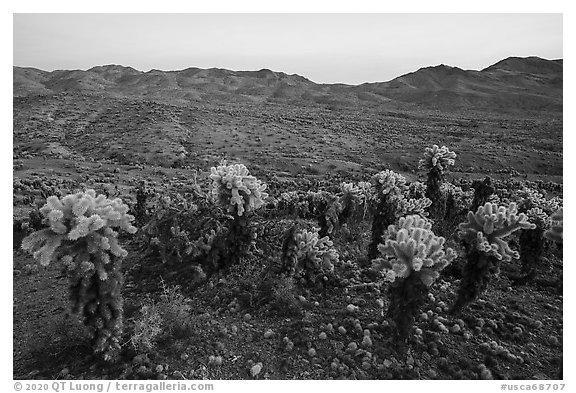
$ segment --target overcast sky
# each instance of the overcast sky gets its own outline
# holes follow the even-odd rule
[[[14,65],[37,68],[49,71],[57,69],[87,69],[97,65],[119,64],[145,71],[152,69],[177,70],[192,67],[208,68],[215,67],[236,70],[256,70],[265,68],[304,76],[318,83],[340,83],[357,84],[365,82],[386,81],[425,66],[444,64],[477,71],[509,56],[537,56],[549,59],[562,58],[562,14],[13,14]]]

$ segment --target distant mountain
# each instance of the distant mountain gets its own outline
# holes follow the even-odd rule
[[[453,107],[463,109],[468,108],[493,109],[497,108],[510,109],[543,110],[562,111],[563,71],[562,60],[550,60],[531,57],[527,58],[507,58],[481,71],[465,70],[444,65],[422,68],[415,72],[404,75],[387,82],[362,84],[353,89],[388,99],[442,109]]]
[[[498,70],[516,73],[521,72],[523,73],[543,75],[557,73],[562,73],[563,69],[563,59],[553,60],[547,60],[537,57],[519,58],[521,57],[510,57],[482,70],[485,71],[491,71]]]
[[[356,86],[341,84],[317,84],[299,75],[290,75],[265,69],[257,71],[236,71],[214,68],[209,69],[189,68],[178,71],[167,71],[153,70],[144,72],[119,65],[107,65],[94,67],[86,71],[78,70],[63,70],[48,72],[31,68],[13,67],[13,96],[19,96],[73,92],[109,94],[117,96],[138,97],[154,100],[182,101],[257,102],[275,101],[302,104],[311,103],[351,106],[411,105],[437,109],[536,110],[562,111],[563,73],[563,61],[530,57],[526,58],[510,57],[480,71],[466,70],[445,65],[426,67],[387,82],[367,83]]]

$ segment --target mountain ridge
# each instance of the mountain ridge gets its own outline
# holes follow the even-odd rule
[[[220,68],[207,68],[189,67],[181,70],[165,71],[154,69],[144,72],[128,66],[113,64],[95,66],[86,70],[64,70],[46,71],[30,67],[13,66],[13,96],[26,96],[32,94],[51,94],[67,92],[101,93],[158,100],[236,102],[284,102],[300,104],[305,103],[338,106],[374,106],[405,105],[439,109],[480,109],[543,110],[562,111],[563,59],[549,60],[533,57],[509,57],[481,70],[467,70],[443,64],[425,67],[384,82],[368,82],[357,85],[339,83],[329,84],[318,84],[298,74],[289,74],[264,68],[256,71],[237,71]]]

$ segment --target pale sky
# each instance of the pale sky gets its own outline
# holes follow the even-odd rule
[[[258,70],[264,68],[301,75],[318,83],[340,83],[357,84],[365,82],[386,81],[425,66],[444,64],[477,71],[509,56],[537,56],[549,59],[563,58],[562,14],[371,14],[13,14],[13,65],[33,67],[49,71],[57,69],[87,69],[97,65],[120,64],[144,71],[152,69],[178,70],[190,67],[209,68],[213,67],[237,70]]]

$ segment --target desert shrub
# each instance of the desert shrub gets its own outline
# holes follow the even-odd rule
[[[170,337],[177,336],[183,336],[191,331],[191,311],[190,300],[183,295],[178,286],[170,287],[166,287],[162,282],[162,290],[159,300],[155,301],[150,298],[145,299],[140,309],[139,316],[134,319],[132,333],[130,339],[130,343],[137,352],[151,352],[156,346],[158,341]]]
[[[296,285],[293,277],[283,275],[274,281],[274,285],[272,286],[269,304],[271,310],[275,311],[279,315],[286,316],[299,315],[301,312],[301,303],[296,297]]]
[[[85,325],[90,328],[93,339],[94,352],[102,354],[105,360],[113,359],[119,349],[122,330],[122,302],[121,289],[123,278],[120,265],[127,253],[118,242],[118,230],[135,234],[136,228],[130,224],[135,218],[127,213],[128,207],[119,199],[110,200],[103,195],[97,195],[93,189],[86,192],[68,195],[60,199],[55,196],[49,197],[40,212],[44,218],[43,223],[49,227],[30,234],[22,242],[22,249],[30,252],[44,266],[54,261],[58,261],[64,269],[70,281],[70,296],[74,312],[82,313]]]
[[[155,347],[157,341],[163,332],[163,321],[157,306],[152,300],[146,300],[140,309],[139,316],[133,323],[133,331],[130,339],[130,343],[137,352],[151,352]]]
[[[150,252],[157,253],[164,264],[170,265],[183,263],[201,265],[200,260],[207,257],[217,236],[223,229],[220,223],[221,214],[205,199],[201,193],[195,194],[174,194],[173,196],[163,195],[158,196],[153,202],[156,207],[150,214],[149,221],[141,230],[141,239],[145,241]]]
[[[158,308],[164,324],[164,330],[167,334],[172,335],[181,336],[189,332],[191,322],[190,317],[191,311],[190,300],[182,294],[179,286],[167,287],[163,283],[163,289],[158,304]]]

